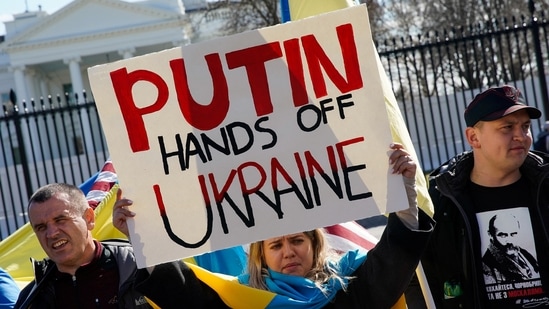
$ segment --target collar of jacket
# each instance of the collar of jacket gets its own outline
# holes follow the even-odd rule
[[[452,188],[452,191],[461,191],[466,185],[470,178],[470,174],[474,164],[473,151],[468,151],[459,154],[449,160],[433,171],[429,176],[430,180],[435,180],[439,190],[447,193],[448,188]],[[549,154],[536,151],[530,151],[523,164],[520,169],[522,174],[532,180],[541,181],[549,176]]]

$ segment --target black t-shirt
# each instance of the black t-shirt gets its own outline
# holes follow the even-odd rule
[[[509,308],[549,308],[549,294],[543,289],[539,264],[547,260],[549,253],[539,249],[542,247],[535,244],[534,238],[542,237],[541,232],[532,225],[533,219],[531,210],[534,204],[530,197],[530,189],[527,181],[522,178],[511,185],[500,187],[486,187],[471,183],[469,189],[476,208],[481,246],[482,275],[484,279],[485,294],[488,301],[488,308],[504,309]]]

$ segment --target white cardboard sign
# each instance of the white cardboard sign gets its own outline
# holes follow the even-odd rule
[[[401,176],[391,174],[388,158],[391,135],[368,20],[366,7],[362,5],[298,21],[89,68],[90,80],[111,155],[124,195],[134,201],[135,220],[130,222],[131,237],[139,268],[280,235],[297,232],[399,210],[407,207]]]

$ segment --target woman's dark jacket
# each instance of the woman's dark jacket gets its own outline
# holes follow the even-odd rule
[[[364,263],[352,274],[354,278],[350,283],[346,292],[341,290],[336,294],[334,301],[324,308],[361,308],[388,309],[398,300],[405,290],[414,272],[434,225],[430,217],[420,210],[419,231],[412,231],[405,227],[395,214],[391,214],[388,219],[388,223],[380,240],[374,249],[370,250]],[[145,269],[138,270],[135,287],[163,309],[180,308],[228,308],[214,290],[197,278],[191,269],[181,262],[173,262],[156,266],[151,274]]]

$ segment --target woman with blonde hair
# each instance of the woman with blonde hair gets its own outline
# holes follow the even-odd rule
[[[238,277],[239,283],[255,288],[273,292],[285,299],[284,308],[390,308],[396,303],[407,287],[417,266],[434,224],[430,217],[417,208],[415,185],[416,164],[400,144],[392,144],[393,153],[389,157],[394,173],[402,174],[409,203],[408,209],[389,214],[387,224],[378,244],[366,254],[362,251],[355,250],[339,255],[327,247],[322,229],[318,229],[271,238],[250,244],[247,273]],[[184,262],[176,261],[137,271],[136,288],[161,308],[229,308],[215,290],[197,278],[196,274]],[[126,219],[135,215],[125,207],[131,205],[131,200],[121,199],[114,206],[113,221],[115,226],[128,236]]]
[[[278,238],[274,238],[263,241],[259,241],[251,244],[249,250],[248,264],[247,268],[249,276],[249,286],[264,290],[269,290],[267,286],[264,278],[269,276],[268,266],[265,260],[265,252],[269,250],[274,246],[280,246],[280,242],[286,238],[294,243],[303,241],[298,236],[306,237],[311,242],[312,252],[312,264],[311,269],[303,276],[312,280],[322,288],[322,283],[326,281],[330,278],[334,278],[342,280],[336,270],[331,267],[327,267],[327,260],[329,253],[324,250],[325,246],[325,238],[322,229],[314,229],[314,230],[301,233],[288,235]],[[339,257],[335,254],[332,254],[333,257]]]

